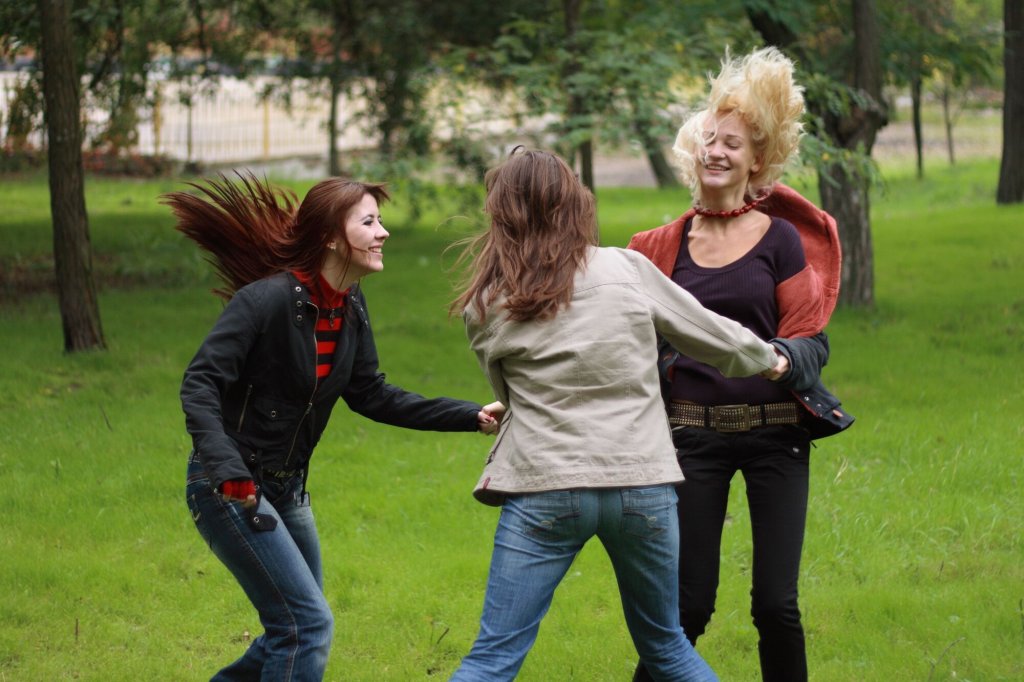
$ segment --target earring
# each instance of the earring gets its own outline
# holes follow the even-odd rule
[[[327,248],[328,248],[333,251],[336,251],[336,245],[334,242],[327,244]]]

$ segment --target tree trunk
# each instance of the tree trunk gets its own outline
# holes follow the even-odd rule
[[[593,147],[592,140],[588,139],[579,144],[581,174],[580,178],[582,183],[593,192],[595,185],[594,181],[593,160]]]
[[[566,78],[568,79],[580,70],[578,48],[576,37],[582,0],[563,0],[564,18],[564,23],[566,34],[566,44],[572,57],[566,70]],[[593,168],[593,141],[589,137],[577,146],[580,159],[580,178],[583,184],[591,191],[595,191]],[[575,121],[586,113],[586,104],[583,98],[578,95],[569,95],[568,115],[571,127],[577,125]]]
[[[843,247],[843,262],[839,300],[841,304],[858,307],[872,307],[874,302],[873,253],[870,218],[869,181],[865,178],[855,177],[845,170],[832,167],[823,171],[827,177],[819,178],[823,208],[835,217],[840,228],[840,240]],[[879,129],[887,123],[887,114],[882,96],[882,74],[880,39],[874,0],[853,0],[854,62],[854,86],[870,99],[867,108],[856,107],[843,118],[827,120],[828,134],[846,149],[863,148],[865,154],[870,155]],[[829,176],[839,184],[836,188],[828,182]]]
[[[65,351],[72,352],[105,347],[100,321],[97,293],[92,273],[92,257],[85,201],[80,126],[79,79],[73,56],[74,45],[70,24],[70,8],[68,0],[38,0],[41,28],[45,113],[47,126],[50,199],[53,229],[56,281],[63,328]]]
[[[336,79],[332,76],[330,84],[330,106],[328,126],[328,167],[329,175],[334,176],[341,176],[342,172],[338,142],[338,103],[340,96],[340,85]]]
[[[910,82],[912,106],[912,123],[915,145],[917,172],[917,178],[922,179],[924,175],[923,168],[923,140],[921,114],[922,94],[922,77],[916,71]]]
[[[819,176],[819,191],[823,204],[840,226],[839,234],[843,257],[843,266],[841,270],[840,292],[847,302],[855,302],[860,305],[872,305],[874,300],[873,261],[873,250],[870,223],[870,202],[869,181],[865,178],[854,177],[839,165],[832,165]]]
[[[948,159],[950,166],[955,165],[955,147],[953,133],[953,118],[951,110],[951,99],[952,95],[950,87],[948,83],[943,86],[941,96],[942,102],[943,116],[946,138]]]
[[[656,133],[652,132],[658,114],[653,109],[636,91],[628,91],[628,96],[632,111],[632,125],[636,135],[643,147],[652,172],[659,188],[663,189],[680,187],[679,180],[664,154],[661,143]]]
[[[1005,79],[1003,113],[1003,142],[999,181],[996,200],[1000,204],[1019,203],[1024,202],[1024,0],[1004,0],[1004,67]]]
[[[887,123],[887,114],[882,96],[882,82],[881,51],[877,12],[874,0],[852,0],[854,45],[852,86],[868,97],[869,103],[866,108],[855,106],[842,118],[833,115],[825,101],[808,98],[808,107],[824,121],[825,133],[836,145],[852,150],[861,148],[869,157],[879,129]],[[844,169],[832,166],[819,171],[819,185],[823,209],[836,218],[843,250],[842,274],[839,302],[849,306],[869,307],[874,305],[873,276],[873,257],[869,208],[869,187],[867,179],[853,176]],[[744,4],[749,19],[768,44],[791,49],[794,56],[812,72],[815,62],[821,62],[798,41],[798,33],[778,19],[778,14],[770,5],[761,1],[747,0]]]
[[[646,148],[646,155],[653,174],[654,174],[658,187],[662,189],[680,188],[680,182],[673,169],[661,149],[656,146]]]

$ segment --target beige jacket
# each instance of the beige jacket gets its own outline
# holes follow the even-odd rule
[[[548,321],[510,322],[498,298],[481,321],[471,306],[464,314],[468,337],[497,398],[509,408],[474,494],[483,503],[499,505],[505,494],[576,488],[629,487],[673,483],[682,481],[661,396],[657,368],[656,332],[664,336],[677,350],[718,368],[726,376],[748,376],[776,366],[774,348],[737,323],[704,309],[693,297],[665,276],[642,254],[621,249],[593,247],[586,268],[577,274],[571,304]]]

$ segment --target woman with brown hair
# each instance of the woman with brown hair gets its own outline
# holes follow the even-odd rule
[[[597,246],[594,199],[560,158],[542,151],[518,151],[486,175],[486,208],[491,225],[463,254],[472,258],[467,286],[451,307],[464,315],[470,343],[499,401],[508,407],[475,494],[482,503],[501,506],[479,634],[452,681],[513,680],[534,641],[555,589],[582,547],[594,535],[602,541],[616,573],[626,621],[640,657],[659,680],[716,680],[716,676],[686,640],[678,621],[677,590],[678,536],[674,485],[682,480],[660,396],[656,343],[659,332],[683,350],[733,376],[782,374],[786,365],[772,347],[732,321],[705,310],[639,253]]]
[[[296,207],[294,196],[249,176],[241,176],[239,185],[224,179],[193,186],[201,195],[177,191],[162,198],[178,218],[177,228],[207,251],[226,286],[217,292],[229,301],[185,372],[180,395],[193,445],[187,468],[186,500],[199,533],[235,577],[258,612],[264,631],[238,660],[216,673],[213,680],[322,680],[331,642],[333,618],[324,594],[319,542],[306,488],[310,459],[339,397],[354,411],[376,421],[413,429],[494,433],[500,408],[446,398],[429,399],[388,384],[380,371],[366,304],[358,285],[361,277],[383,270],[383,246],[389,235],[380,219],[379,204],[389,198],[383,185],[332,178],[316,184]]]

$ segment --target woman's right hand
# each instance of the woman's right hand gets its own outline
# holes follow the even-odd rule
[[[221,486],[221,495],[225,498],[229,500],[241,502],[242,506],[247,509],[253,508],[257,504],[255,483],[252,479],[232,479],[224,482]]]
[[[500,402],[495,401],[483,407],[478,414],[478,427],[481,432],[488,435],[494,435],[499,429],[500,423],[503,418],[507,408]]]
[[[772,369],[761,372],[760,376],[773,381],[777,381],[786,375],[790,370],[790,365],[789,358],[777,348],[775,348],[777,359],[777,365]]]

